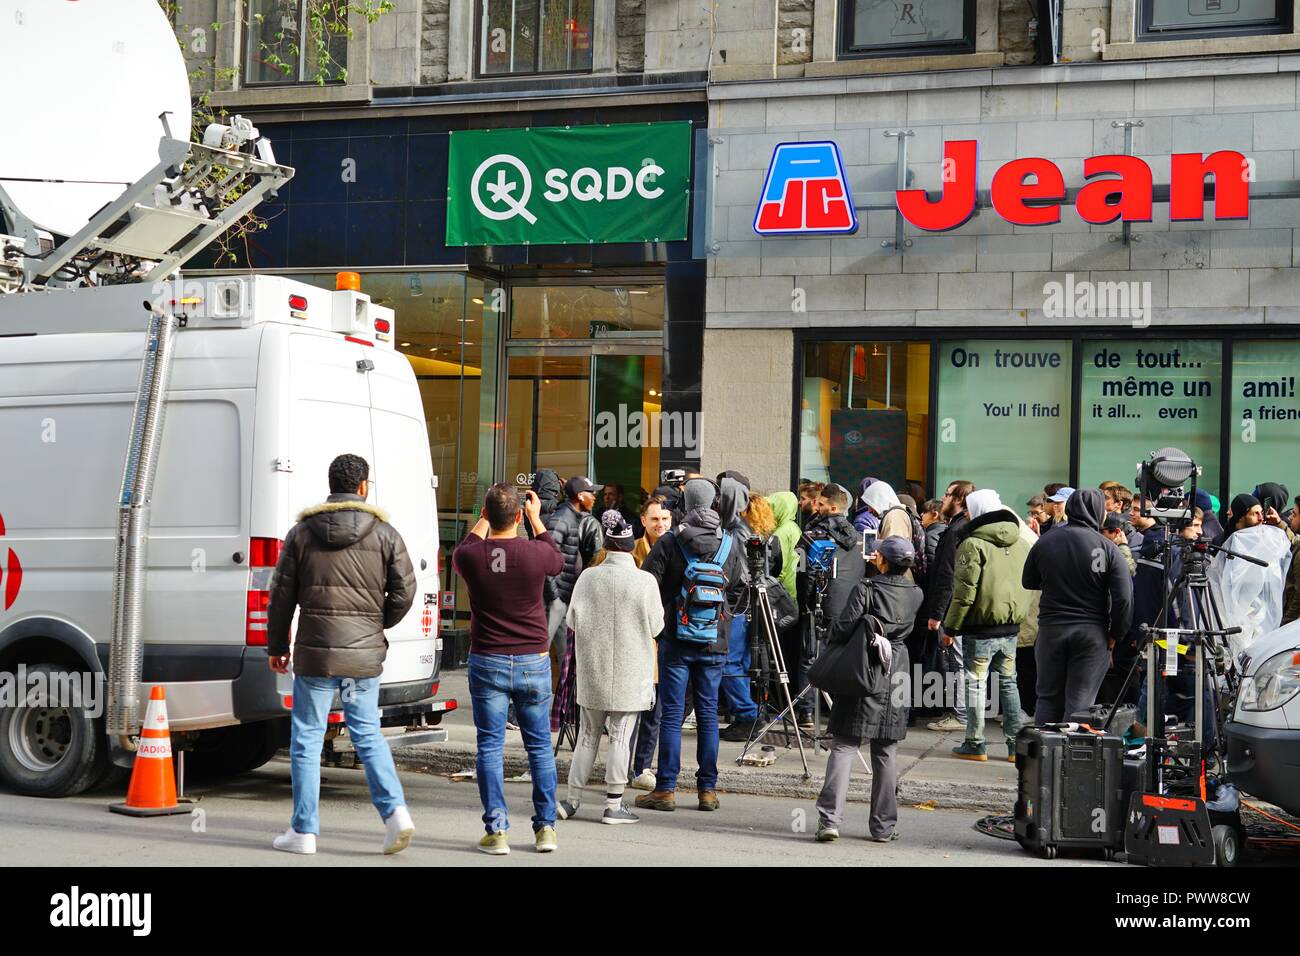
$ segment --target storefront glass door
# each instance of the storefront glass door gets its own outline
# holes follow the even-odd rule
[[[626,507],[638,507],[642,490],[650,491],[658,484],[662,377],[662,345],[658,343],[595,343],[588,345],[511,347],[507,360],[507,399],[504,464],[506,480],[527,485],[541,468],[552,468],[562,479],[583,473],[597,483],[623,486]]]

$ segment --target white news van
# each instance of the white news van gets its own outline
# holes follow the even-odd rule
[[[443,739],[444,731],[428,731],[448,705],[436,701],[439,668],[436,491],[421,400],[411,366],[393,347],[393,313],[357,291],[325,291],[283,277],[189,278],[171,308],[183,316],[175,347],[152,509],[143,631],[142,702],[154,684],[165,687],[172,733],[223,772],[241,772],[264,763],[286,739],[288,701],[280,695],[265,652],[268,584],[282,540],[303,508],[326,498],[328,463],[341,452],[359,453],[371,464],[371,501],[387,511],[406,542],[418,581],[416,603],[401,624],[391,630],[380,698],[385,726],[407,727],[404,743]],[[142,305],[150,287],[128,284],[0,296],[0,673],[105,673],[113,629],[114,549],[123,468],[149,316]],[[114,742],[104,733],[104,681],[86,707],[0,707],[0,785],[23,793],[54,796],[76,793],[108,775]],[[349,742],[332,721],[330,747],[346,761]]]

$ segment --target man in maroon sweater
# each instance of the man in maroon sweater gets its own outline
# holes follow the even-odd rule
[[[533,827],[537,852],[555,851],[556,771],[550,736],[551,679],[548,652],[549,635],[542,591],[547,577],[560,573],[564,558],[540,519],[540,502],[533,490],[524,491],[525,501],[513,484],[497,483],[485,495],[483,515],[453,553],[453,567],[466,584],[471,606],[469,684],[477,736],[476,776],[484,812],[485,835],[478,843],[479,850],[496,856],[508,853],[508,815],[504,796],[503,747],[509,705],[513,703],[528,756],[533,786]],[[534,539],[519,536],[519,525],[526,515]]]

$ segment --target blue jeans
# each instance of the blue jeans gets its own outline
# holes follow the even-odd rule
[[[718,745],[717,697],[726,655],[683,644],[670,637],[661,641],[659,690],[663,700],[659,740],[660,750],[656,789],[660,791],[675,791],[681,763],[681,740],[687,682],[692,681],[694,688],[694,703],[697,725],[697,787],[699,791],[716,789]]]
[[[750,675],[751,653],[748,624],[744,614],[738,614],[732,619],[728,640],[728,651],[720,685],[720,695],[733,719],[739,721],[752,721],[758,717],[758,709],[752,695]]]
[[[469,658],[469,687],[477,739],[476,776],[484,813],[482,817],[487,833],[509,830],[509,823],[504,790],[503,749],[508,709],[513,705],[527,753],[532,781],[533,831],[555,824],[557,775],[550,737],[551,669],[548,654],[498,655],[470,653]]]
[[[1013,636],[981,639],[967,636],[962,638],[965,673],[966,701],[966,741],[979,745],[984,744],[985,698],[985,685],[991,671],[996,674],[997,687],[1003,720],[1003,734],[1008,741],[1014,741],[1025,720],[1020,704],[1016,672],[1017,638]]]
[[[343,708],[347,730],[362,764],[373,804],[383,820],[405,804],[403,791],[396,772],[390,748],[380,732],[378,701],[380,678],[313,677],[294,675],[290,752],[293,802],[292,828],[299,833],[319,834],[320,759],[329,712],[337,691]]]

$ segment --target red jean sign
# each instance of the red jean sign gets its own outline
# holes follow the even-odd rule
[[[1204,219],[1204,181],[1212,174],[1215,184],[1214,215],[1215,219],[1246,219],[1249,214],[1250,165],[1242,152],[1224,150],[1205,155],[1198,153],[1173,154],[1170,159],[1169,217],[1171,221],[1198,221]],[[1143,159],[1117,153],[1084,159],[1084,175],[1089,181],[1080,188],[1075,203],[1080,218],[1092,224],[1143,221],[1152,219],[1153,181],[1151,168]],[[930,231],[945,231],[961,225],[975,213],[977,189],[977,142],[968,140],[944,143],[943,190],[940,199],[931,202],[923,189],[897,190],[897,209],[913,226]],[[996,170],[989,193],[994,210],[1015,225],[1042,225],[1060,222],[1060,207],[1066,192],[1064,178],[1057,164],[1042,158],[1013,159]]]

